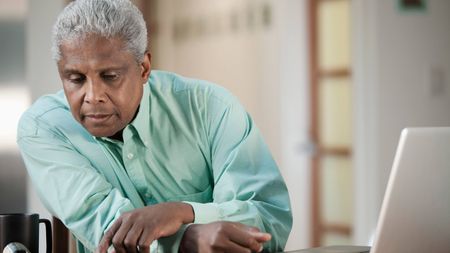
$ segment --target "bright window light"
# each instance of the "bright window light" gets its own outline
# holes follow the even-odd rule
[[[31,99],[30,93],[28,89],[25,85],[15,84],[16,85],[9,84],[11,85],[0,84],[0,115],[2,115],[2,119],[0,123],[0,152],[4,152],[17,151],[16,139],[17,129],[17,125],[21,115],[30,105]]]

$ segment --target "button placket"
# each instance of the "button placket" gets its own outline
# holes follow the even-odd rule
[[[137,173],[138,172],[135,167],[136,153],[137,155],[136,150],[133,149],[133,145],[127,145],[125,144],[123,148],[123,158],[124,164],[128,174],[134,183],[137,183],[138,181],[139,175],[138,177]]]
[[[138,157],[140,153],[140,146],[135,143],[129,143],[128,145],[124,145],[123,153],[125,168],[129,176],[133,183],[138,189],[141,193],[145,191],[144,189],[146,188],[145,183],[142,165],[140,161],[141,157]]]
[[[130,152],[130,153],[127,154],[127,158],[130,160],[133,159],[134,155],[134,154]]]

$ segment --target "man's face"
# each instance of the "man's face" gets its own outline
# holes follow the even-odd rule
[[[150,73],[150,54],[146,55],[143,63],[139,64],[131,53],[125,50],[124,44],[120,38],[107,39],[99,36],[92,35],[82,40],[65,42],[60,46],[61,58],[57,64],[59,73],[63,83],[64,91],[69,103],[74,118],[86,128],[93,136],[102,137],[112,136],[122,130],[134,117],[142,97],[144,84],[147,80]]]

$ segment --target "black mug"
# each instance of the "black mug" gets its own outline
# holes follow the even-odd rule
[[[46,244],[47,253],[52,253],[52,247],[51,224],[49,220],[45,219],[39,219],[39,214],[0,214],[0,252],[3,252],[3,250],[7,245],[11,243],[16,242],[23,244],[31,253],[39,253],[39,223],[44,223],[46,230]]]

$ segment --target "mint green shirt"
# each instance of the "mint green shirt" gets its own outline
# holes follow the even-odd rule
[[[269,252],[283,250],[291,228],[292,219],[287,188],[269,151],[253,121],[236,99],[222,88],[204,81],[185,78],[168,72],[153,71],[145,88],[137,116],[123,131],[123,142],[91,136],[72,116],[63,91],[40,98],[22,116],[19,124],[17,141],[31,179],[44,205],[65,224],[80,242],[79,252],[94,252],[104,233],[122,213],[138,208],[168,201],[182,201],[192,205],[195,215],[195,223],[208,223],[221,220],[235,221],[254,226],[272,234],[272,240],[264,246]],[[157,241],[151,246],[159,252],[177,252],[185,227],[184,225],[177,234]]]

